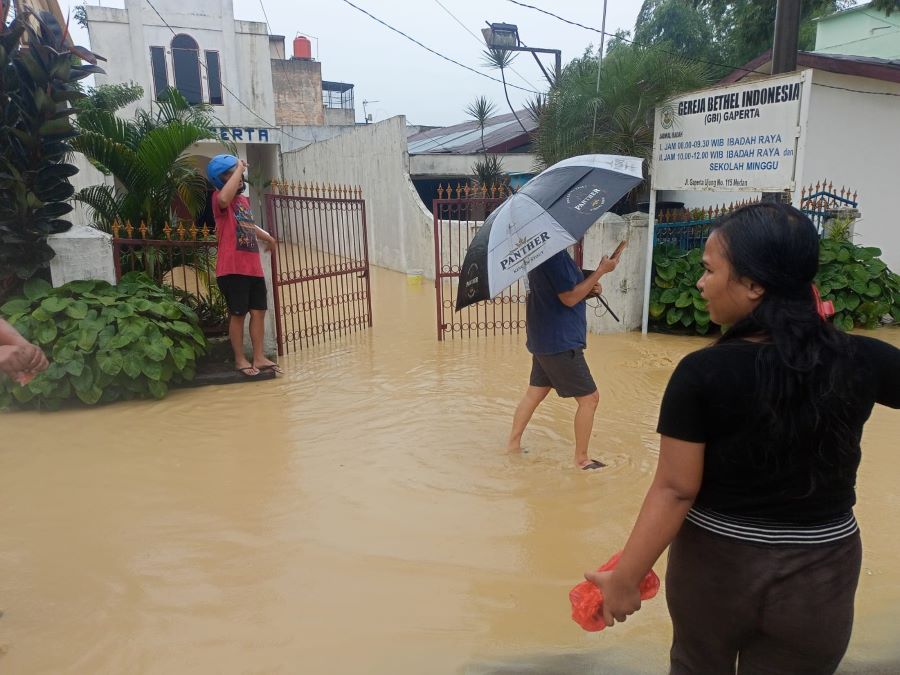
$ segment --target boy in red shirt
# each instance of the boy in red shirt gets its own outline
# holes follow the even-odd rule
[[[216,223],[217,249],[216,280],[225,299],[230,313],[229,334],[237,370],[246,376],[255,376],[265,369],[281,372],[277,365],[264,356],[264,318],[267,307],[267,291],[259,253],[259,239],[274,247],[276,240],[264,230],[256,226],[248,198],[243,194],[246,188],[244,180],[245,162],[232,155],[218,155],[209,162],[206,174],[216,190],[212,195],[212,208]],[[245,316],[250,311],[249,329],[253,351],[252,362],[245,357],[243,336]]]

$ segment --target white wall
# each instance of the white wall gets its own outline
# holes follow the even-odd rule
[[[205,62],[204,50],[219,51],[224,104],[213,106],[214,113],[228,127],[267,127],[275,124],[274,99],[268,37],[264,23],[234,21],[232,1],[203,2],[202,13],[187,13],[194,7],[182,0],[155,0],[154,5],[176,33],[186,33],[198,42],[201,61]],[[169,84],[174,85],[170,47],[174,34],[144,0],[125,0],[125,10],[86,4],[91,50],[108,59],[102,66],[107,74],[96,76],[96,84],[136,82],[144,88],[144,99],[121,111],[123,116],[130,117],[138,109],[148,109],[154,97],[153,83],[149,51],[151,46],[166,47]],[[208,101],[208,82],[206,70],[200,67],[204,101]],[[230,90],[247,105],[242,105],[224,87]],[[254,115],[247,107],[259,114]]]
[[[335,138],[317,143],[303,149],[283,154],[282,177],[289,182],[345,184],[361,187],[366,205],[370,263],[398,271],[422,270],[426,276],[433,278],[434,259],[433,244],[433,217],[423,206],[407,174],[406,132],[405,117],[399,116],[375,124],[361,125]]]
[[[605,300],[620,321],[616,321],[602,306],[596,309],[597,299],[588,300],[587,319],[590,333],[606,333],[636,330],[641,328],[645,277],[646,250],[648,230],[648,215],[641,213],[634,213],[623,217],[613,214],[606,214],[590,228],[584,238],[583,266],[586,270],[596,268],[603,255],[610,255],[621,241],[628,241],[616,270],[600,279]]]
[[[858,192],[859,209],[862,215],[855,227],[857,244],[882,248],[882,258],[893,271],[900,271],[900,217],[897,203],[900,181],[898,162],[900,153],[900,84],[818,71],[814,74],[805,160],[800,181],[805,185],[827,179],[837,188],[844,186]],[[863,94],[820,86],[814,84],[858,90],[891,93],[896,96]]]
[[[409,172],[412,177],[419,178],[455,176],[463,177],[472,176],[474,163],[483,157],[479,154],[462,155],[446,154],[415,154],[409,156]],[[534,171],[536,156],[529,153],[508,153],[496,155],[501,159],[503,171],[507,173],[530,173]]]

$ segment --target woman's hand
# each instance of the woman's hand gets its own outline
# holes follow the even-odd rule
[[[603,618],[608,628],[618,622],[624,622],[629,616],[641,608],[641,599],[638,584],[624,584],[618,575],[613,570],[603,572],[589,572],[585,574],[585,578],[596,585],[600,590],[603,596]]]

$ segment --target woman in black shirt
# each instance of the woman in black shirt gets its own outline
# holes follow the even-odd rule
[[[685,357],[677,367],[664,394],[658,427],[661,439],[658,469],[616,570],[585,575],[604,593],[604,619],[609,626],[640,608],[638,583],[670,543],[666,596],[673,622],[671,673],[834,673],[846,649],[852,627],[853,603],[861,562],[859,531],[852,510],[862,431],[875,403],[900,408],[900,350],[873,338],[845,335],[819,316],[811,284],[818,268],[819,239],[812,221],[791,206],[765,203],[742,208],[724,217],[715,225],[704,250],[704,273],[697,285],[707,302],[712,321],[729,328],[715,344]]]

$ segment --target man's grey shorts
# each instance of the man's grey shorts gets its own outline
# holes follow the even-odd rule
[[[533,355],[531,375],[529,385],[537,387],[553,387],[559,396],[565,398],[586,396],[595,392],[597,388],[584,357],[584,349],[576,349],[560,353],[547,355]]]

